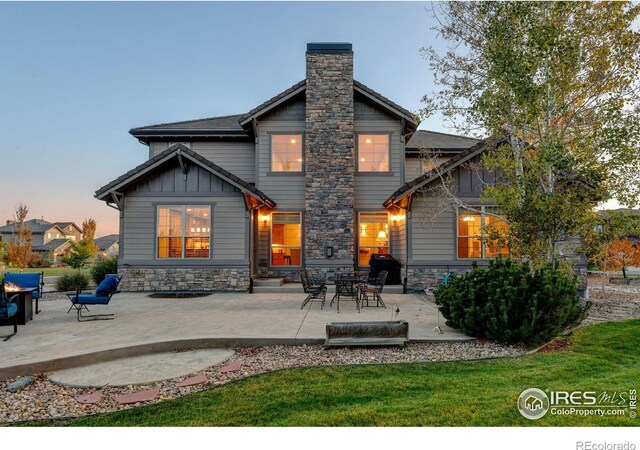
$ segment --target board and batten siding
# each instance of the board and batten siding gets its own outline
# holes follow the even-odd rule
[[[125,191],[122,219],[121,264],[165,266],[184,265],[192,266],[196,265],[221,266],[232,264],[248,264],[248,218],[242,193],[234,187],[199,166],[190,165],[186,177],[178,166],[172,164]],[[210,205],[213,221],[211,225],[212,230],[210,259],[156,259],[156,235],[157,207],[161,205]]]
[[[207,141],[193,141],[190,145],[190,149],[236,176],[245,181],[251,183],[255,182],[255,144],[251,142],[229,142]],[[168,142],[150,142],[150,157],[157,155],[168,148]]]

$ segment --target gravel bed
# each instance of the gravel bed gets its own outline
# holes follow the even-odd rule
[[[590,280],[589,299],[592,303],[591,309],[588,316],[583,323],[584,325],[594,323],[610,321],[617,321],[635,318],[640,318],[640,288],[633,286],[626,286],[612,285],[605,283],[603,287],[602,281]]]
[[[220,365],[210,367],[204,371],[209,381],[203,385],[181,388],[176,387],[175,383],[193,375],[146,385],[92,389],[73,388],[54,384],[43,374],[37,375],[34,383],[17,393],[10,393],[3,388],[0,392],[0,424],[8,425],[14,422],[75,417],[136,407],[142,404],[120,406],[113,400],[113,396],[159,386],[160,394],[156,400],[144,404],[151,404],[211,388],[239,379],[276,370],[296,367],[337,365],[428,362],[516,356],[527,350],[522,347],[514,346],[502,346],[487,341],[476,340],[467,342],[445,343],[424,343],[408,344],[404,349],[394,348],[343,348],[324,350],[321,345],[305,346],[286,346],[256,347],[237,349],[232,359],[243,361],[240,371],[223,374],[216,371]],[[75,396],[97,392],[104,394],[104,398],[98,405],[85,405],[78,402]]]

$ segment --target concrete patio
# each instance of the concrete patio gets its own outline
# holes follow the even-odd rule
[[[301,311],[300,306],[303,297],[299,294],[264,294],[218,293],[198,298],[153,298],[141,293],[123,293],[115,295],[107,307],[94,306],[90,313],[115,313],[115,320],[77,323],[75,312],[67,313],[70,303],[64,300],[41,301],[40,306],[42,312],[24,326],[19,326],[18,334],[6,342],[0,342],[0,379],[73,367],[125,357],[184,349],[207,348],[229,348],[246,346],[318,344],[324,342],[326,323],[337,321],[408,320],[411,341],[462,341],[470,338],[445,326],[441,317],[440,324],[443,334],[433,331],[437,324],[437,311],[434,305],[417,295],[388,294],[383,296],[388,309],[369,307],[358,313],[354,302],[342,301],[339,315],[335,306],[320,310],[320,303],[312,303]],[[11,328],[2,326],[0,336],[10,333]],[[400,309],[399,315],[395,314],[396,307]]]

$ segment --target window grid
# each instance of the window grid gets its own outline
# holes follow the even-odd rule
[[[157,245],[156,258],[161,259],[205,259],[210,257],[211,211],[211,206],[157,206]]]
[[[302,172],[303,163],[302,140],[302,135],[289,135],[275,134],[271,136],[271,169],[275,172]]]
[[[458,209],[457,216],[457,244],[458,242],[457,255],[458,259],[485,259],[495,257],[499,255],[506,256],[510,256],[510,251],[509,246],[500,245],[499,239],[508,236],[508,224],[496,214],[493,208],[482,206],[477,208],[481,212],[471,211],[468,210],[461,214],[461,209]],[[493,232],[495,231],[499,238],[498,240],[492,238],[488,231]]]
[[[301,266],[301,248],[302,239],[301,232],[301,212],[294,212],[292,213],[272,213],[271,222],[271,246],[270,244],[271,256],[270,260],[272,266]]]
[[[389,134],[364,134],[358,136],[358,172],[389,172]]]

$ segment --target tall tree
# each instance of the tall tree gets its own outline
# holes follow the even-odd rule
[[[560,254],[557,244],[589,227],[594,199],[611,196],[632,207],[640,202],[640,37],[632,24],[640,13],[640,5],[624,2],[446,2],[436,9],[439,34],[452,45],[443,55],[433,48],[422,49],[442,89],[424,98],[423,117],[439,111],[460,132],[493,137],[508,136],[508,141],[489,152],[484,159],[484,165],[500,174],[500,182],[483,190],[485,200],[496,203],[508,220],[519,252],[533,260],[534,266],[554,260]]]
[[[29,210],[28,206],[21,202],[16,205],[16,210],[14,214],[15,230],[15,237],[7,246],[7,262],[12,265],[21,268],[27,267],[33,258],[32,249],[32,234],[30,229],[25,223]]]
[[[82,224],[82,244],[86,249],[92,256],[96,254],[98,249],[95,243],[95,234],[97,226],[96,221],[91,218],[85,220]]]

